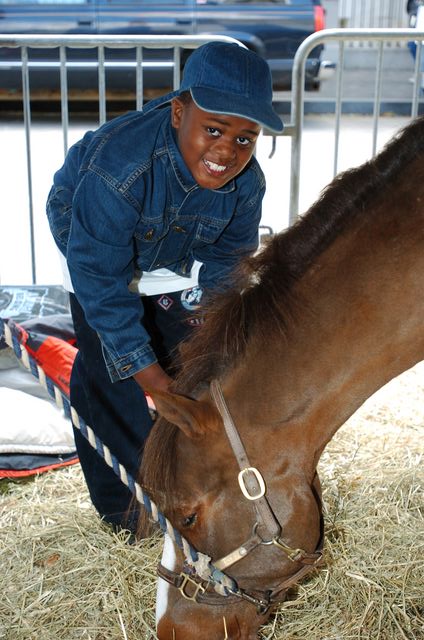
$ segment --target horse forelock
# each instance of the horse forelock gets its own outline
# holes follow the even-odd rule
[[[153,498],[160,509],[166,511],[170,505],[169,501],[173,494],[173,485],[175,478],[175,461],[176,439],[178,435],[178,428],[163,418],[158,418],[147,440],[143,453],[142,463],[140,471],[140,482],[149,495]],[[143,517],[144,512],[140,512]]]
[[[408,171],[408,165],[424,152],[424,117],[420,117],[398,133],[377,156],[358,167],[339,174],[324,190],[319,198],[303,216],[290,228],[273,236],[257,254],[242,261],[235,275],[231,289],[211,297],[202,310],[204,323],[195,329],[191,338],[181,346],[181,369],[174,387],[175,391],[194,397],[214,378],[228,371],[243,355],[250,339],[259,335],[270,341],[277,334],[284,337],[288,327],[294,323],[303,303],[294,296],[293,286],[308,270],[320,255],[361,216],[372,216],[372,203],[390,197],[392,184],[403,171]],[[175,484],[175,453],[178,428],[161,419],[149,436],[143,459],[142,476],[144,485],[165,498],[170,495]]]

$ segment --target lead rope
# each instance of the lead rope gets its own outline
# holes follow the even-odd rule
[[[0,317],[1,329],[0,340],[4,337],[6,344],[13,349],[16,356],[46,390],[66,416],[115,473],[134,495],[139,503],[145,508],[154,522],[158,523],[163,533],[168,535],[183,552],[187,565],[195,571],[197,575],[211,584],[217,593],[224,596],[238,592],[238,586],[234,579],[228,576],[213,565],[209,556],[198,551],[187,541],[158,508],[141,487],[110,450],[96,435],[91,428],[78,414],[63,391],[46,375],[41,367],[20,342],[18,331],[13,326],[13,331],[7,323]]]

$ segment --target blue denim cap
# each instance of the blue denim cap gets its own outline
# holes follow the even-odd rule
[[[251,120],[273,131],[279,132],[283,131],[283,123],[272,107],[272,83],[270,70],[265,60],[255,53],[234,43],[216,42],[210,42],[200,47],[193,52],[188,59],[184,71],[180,91],[189,90],[196,105],[203,110],[215,113],[220,113],[237,116]]]
[[[281,132],[284,126],[282,121],[272,107],[272,81],[269,67],[265,60],[250,50],[233,43],[214,41],[201,46],[193,51],[186,63],[180,89],[148,104],[148,110],[169,101],[184,91],[189,91],[195,103],[200,109],[210,112],[237,116],[251,120],[275,132]]]

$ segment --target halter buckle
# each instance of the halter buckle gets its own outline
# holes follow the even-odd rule
[[[203,585],[195,580],[185,573],[181,572],[180,577],[182,581],[178,589],[181,594],[185,599],[190,601],[197,602],[197,597],[199,593],[205,593],[206,589]],[[194,588],[194,592],[190,595],[187,590],[188,585]]]
[[[238,480],[240,488],[244,496],[249,500],[253,501],[257,500],[261,498],[265,495],[266,491],[265,483],[263,478],[260,472],[256,468],[252,467],[246,467],[239,472],[238,476]],[[249,472],[254,474],[259,486],[259,492],[255,495],[250,494],[246,484],[244,476]]]
[[[301,559],[302,557],[306,555],[305,551],[299,548],[292,548],[288,546],[281,541],[279,537],[274,537],[271,542],[279,548],[282,549],[289,559],[294,562]]]
[[[258,598],[255,596],[246,592],[244,589],[240,589],[236,592],[232,592],[240,598],[254,605],[256,609],[258,615],[264,615],[269,610],[273,603],[268,599],[266,600]]]

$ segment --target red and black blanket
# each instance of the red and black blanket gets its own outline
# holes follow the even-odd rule
[[[71,424],[51,399],[47,392],[23,366],[14,352],[6,343],[3,336],[0,340],[0,410],[2,414],[0,434],[0,478],[17,478],[68,465],[78,462]],[[48,377],[69,397],[70,374],[77,351],[76,342],[68,302],[67,292],[61,286],[0,286],[0,317]]]

